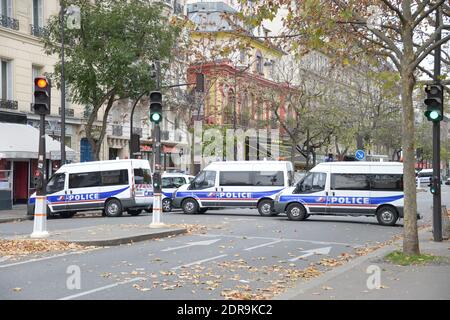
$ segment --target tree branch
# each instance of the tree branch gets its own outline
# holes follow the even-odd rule
[[[395,7],[390,1],[386,0],[381,0],[386,6],[397,14],[402,23],[405,23],[405,18],[399,8]]]
[[[422,61],[424,59],[430,54],[430,52],[434,50],[434,49],[450,40],[450,34],[436,42],[434,42],[431,46],[430,44],[434,39],[436,36],[436,31],[433,36],[428,39],[428,41],[417,50],[417,53],[420,53],[421,50],[424,50],[417,58],[414,62],[413,67],[416,68]],[[429,46],[427,49],[425,46],[427,43]]]
[[[433,12],[437,8],[443,4],[446,0],[439,0],[427,10],[424,11],[421,15],[417,17],[418,12],[418,11],[415,12],[413,16],[413,20],[415,20],[415,21],[413,25],[413,29],[414,29],[420,24],[422,20],[429,16],[431,12]],[[425,5],[426,7],[426,4]],[[423,8],[422,9],[423,11]],[[416,19],[417,18],[417,21]]]

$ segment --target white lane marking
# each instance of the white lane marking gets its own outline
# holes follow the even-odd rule
[[[363,247],[364,245],[348,243],[334,242],[323,241],[319,241],[304,239],[280,238],[268,237],[246,236],[248,235],[236,235],[214,234],[199,234],[196,236],[205,237],[227,237],[231,238],[252,239],[277,240],[288,241],[300,242],[304,242],[316,244],[329,245],[338,245],[354,247],[354,248]]]
[[[69,300],[77,298],[83,296],[91,294],[97,292],[105,290],[121,285],[125,284],[142,280],[146,279],[142,277],[138,277],[132,279],[116,283],[109,285],[86,291],[76,294],[68,296],[58,299],[59,300]]]
[[[184,267],[188,267],[192,265],[201,264],[201,263],[210,261],[214,260],[227,256],[227,254],[222,254],[224,255],[221,255],[205,259],[196,261],[186,264],[181,265],[176,267],[171,268],[172,270],[176,270],[181,268]]]
[[[266,243],[251,247],[243,249],[246,251],[249,251],[259,248],[267,246],[278,243],[284,241],[282,240],[277,240],[275,241],[274,241]]]
[[[94,249],[90,250],[73,252],[68,252],[46,257],[39,258],[35,258],[23,261],[8,264],[0,265],[0,268],[5,268],[23,264],[42,261],[60,257],[72,255],[77,254],[81,254],[83,253],[93,251],[98,249]]]
[[[216,242],[222,240],[220,239],[213,239],[211,240],[207,240],[194,242],[188,243],[188,244],[176,247],[172,247],[161,250],[162,251],[164,252],[176,250],[193,246],[198,246],[196,245],[205,246],[210,245]]]
[[[291,262],[294,262],[300,259],[308,257],[316,254],[321,255],[328,255],[332,247],[325,247],[323,248],[319,248],[307,250],[301,251],[306,253],[302,255],[288,260]]]

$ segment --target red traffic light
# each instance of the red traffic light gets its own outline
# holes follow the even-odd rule
[[[39,78],[35,78],[35,82],[36,86],[42,89],[44,89],[48,87],[48,82],[46,78],[42,78],[38,77]]]

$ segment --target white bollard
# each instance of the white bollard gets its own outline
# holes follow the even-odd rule
[[[32,238],[45,238],[49,236],[47,229],[47,211],[46,196],[36,196],[34,215],[34,222],[33,233],[29,236]]]
[[[161,193],[155,193],[154,195],[153,204],[152,219],[152,223],[150,224],[150,228],[159,228],[164,226],[164,223],[161,223],[160,218],[162,210]]]

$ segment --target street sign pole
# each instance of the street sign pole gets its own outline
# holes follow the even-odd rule
[[[435,191],[433,194],[433,240],[436,242],[442,242],[442,229],[441,206],[441,188],[440,165],[440,121],[433,121],[433,175],[432,184],[434,184]],[[441,47],[439,44],[434,51],[434,82],[439,83],[441,64]],[[440,27],[442,19],[442,6],[439,6],[436,10],[436,30]],[[439,31],[435,40],[437,43],[441,38],[441,32]],[[442,103],[443,105],[443,98]]]
[[[161,185],[161,154],[160,156],[161,146],[160,127],[159,122],[155,122],[154,133],[154,158],[155,170],[153,176],[153,193],[154,191],[153,203],[152,222],[149,227],[156,228],[160,227],[164,225],[161,221],[162,204],[161,201],[162,194]],[[160,62],[157,60],[155,64],[156,68],[156,75],[157,91],[159,91],[161,87],[160,72]]]

